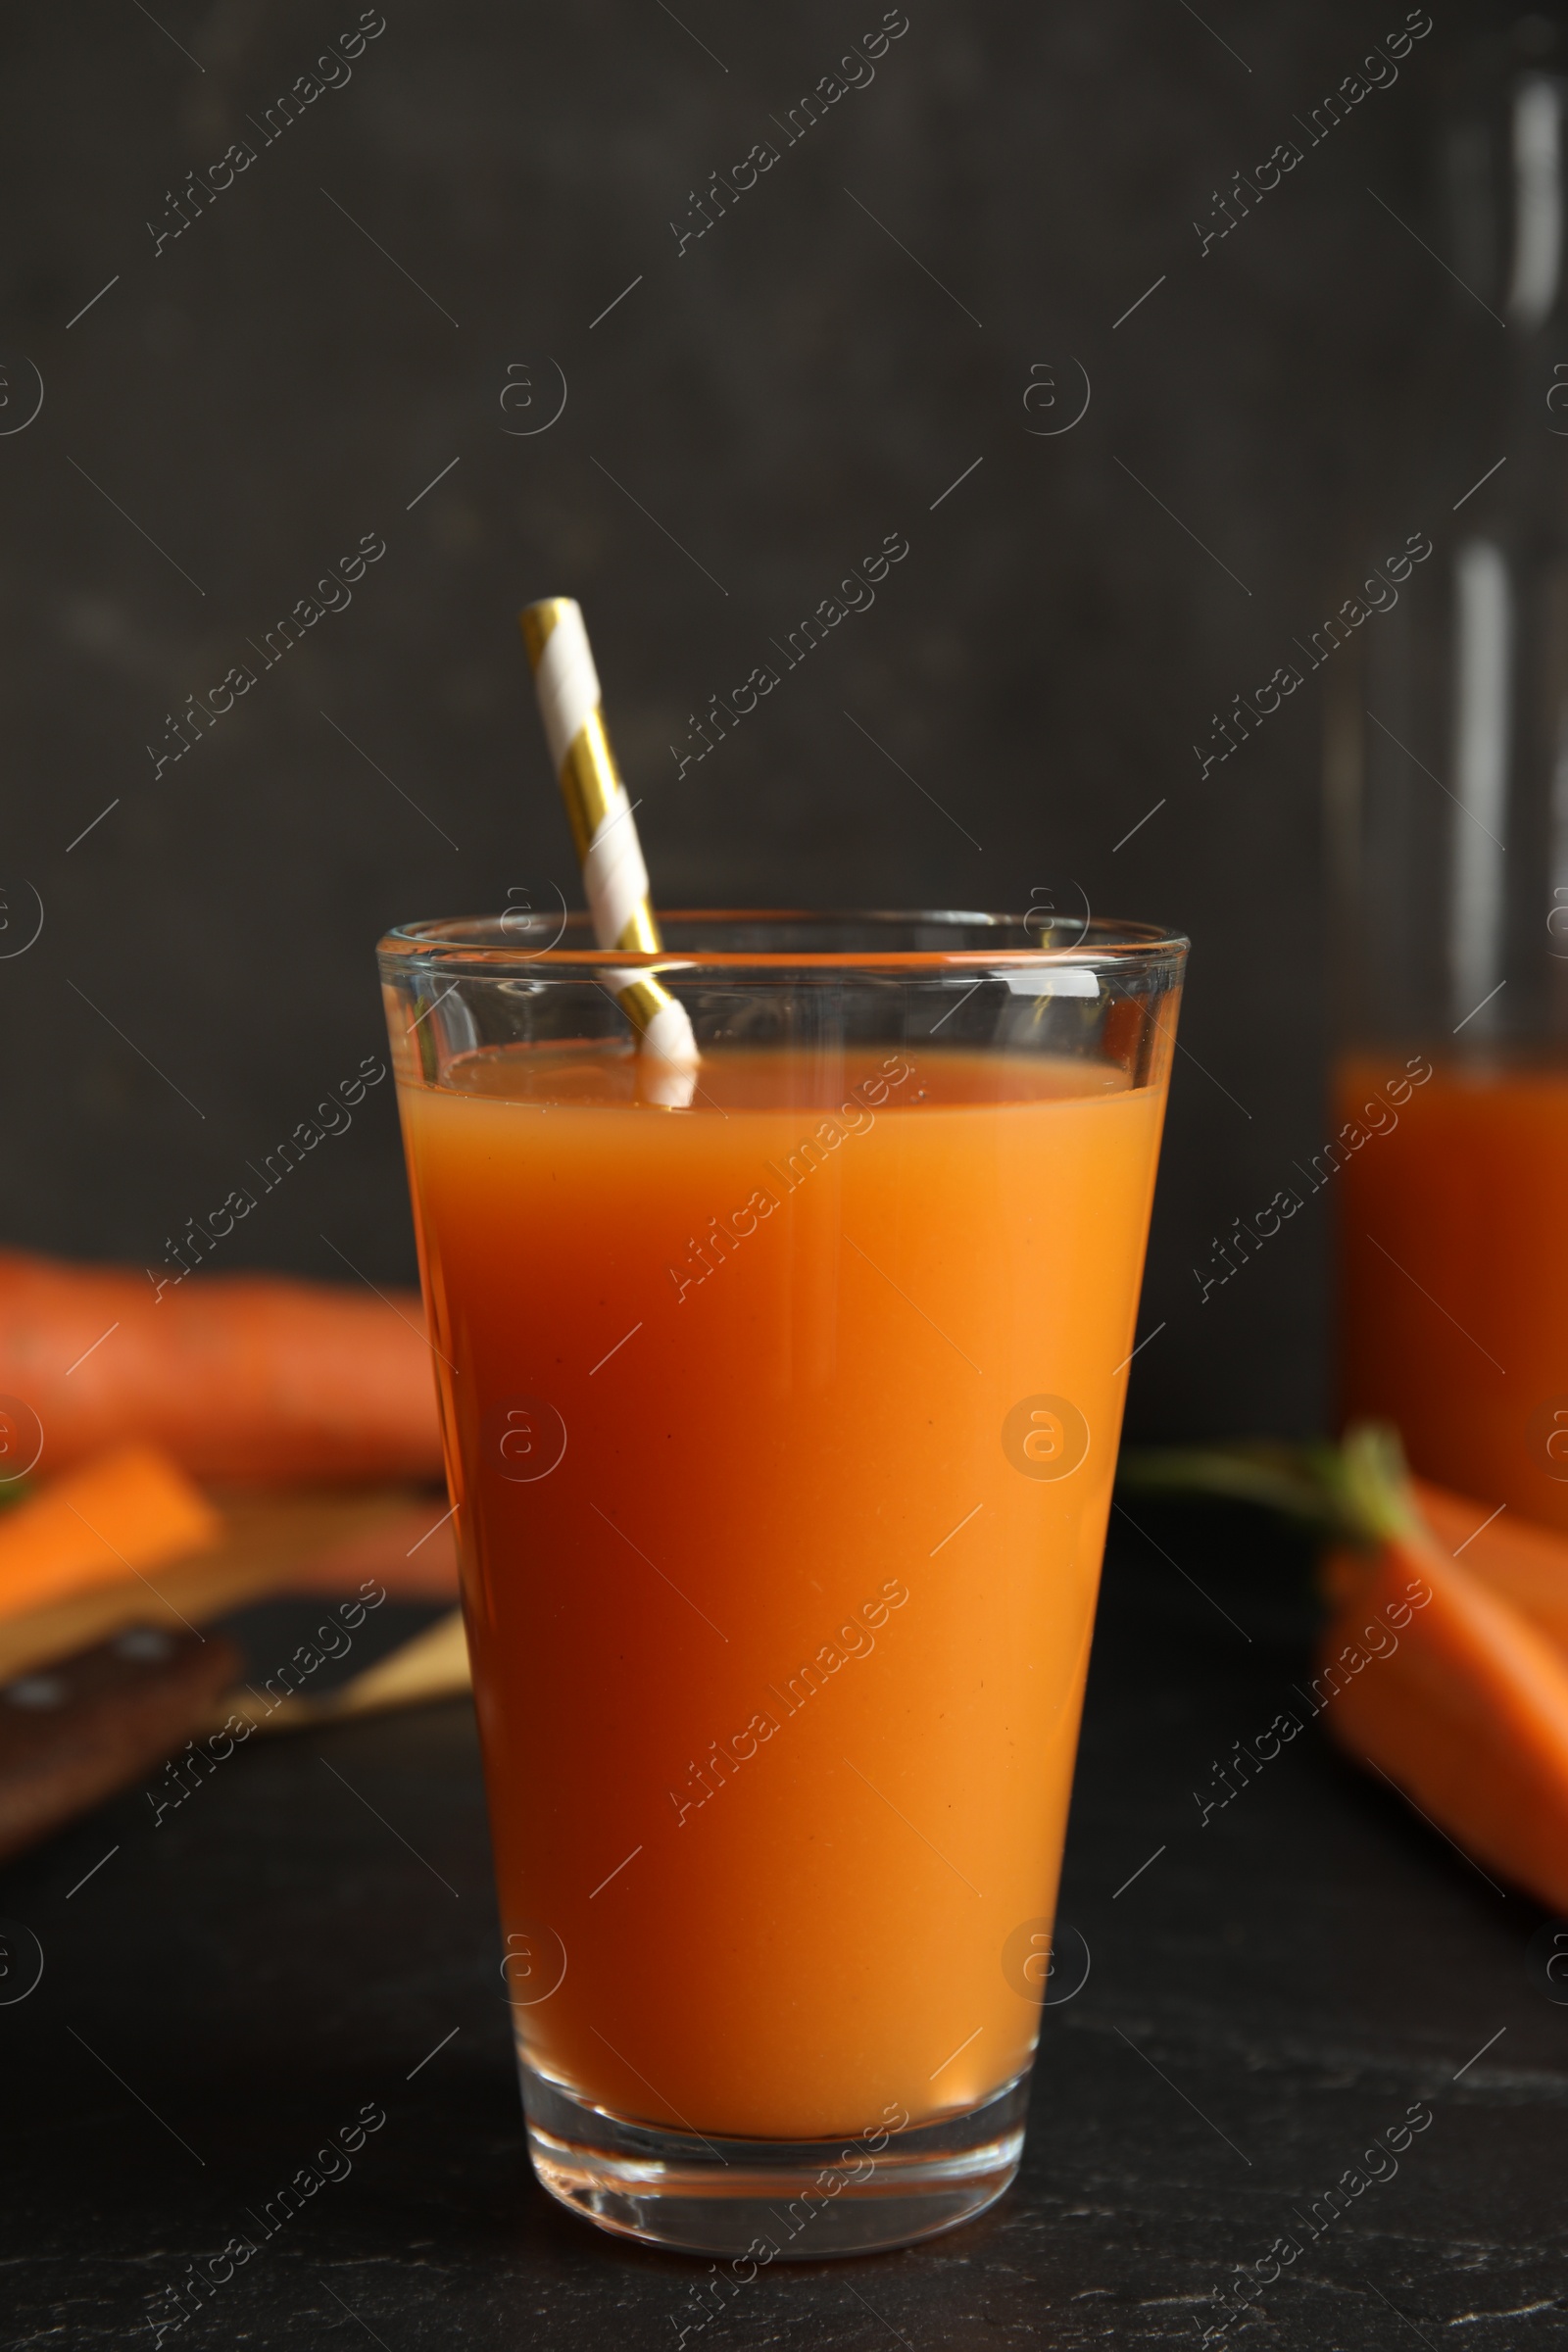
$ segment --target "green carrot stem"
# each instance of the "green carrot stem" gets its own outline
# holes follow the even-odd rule
[[[1382,1424],[1353,1425],[1340,1445],[1246,1441],[1215,1446],[1147,1449],[1123,1455],[1118,1474],[1123,1486],[1139,1492],[1245,1501],[1269,1509],[1313,1529],[1328,1540],[1370,1549],[1390,1541],[1425,1538],[1426,1531],[1415,1501],[1397,1431]]]

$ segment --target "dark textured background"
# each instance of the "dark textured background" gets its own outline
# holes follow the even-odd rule
[[[380,1041],[370,946],[392,919],[496,906],[511,883],[574,885],[570,846],[535,723],[513,615],[526,597],[569,591],[585,603],[659,896],[664,903],[1026,905],[1035,888],[1189,928],[1197,948],[1155,1236],[1133,1410],[1143,1427],[1309,1426],[1322,1411],[1326,1314],[1322,1205],[1201,1310],[1192,1273],[1232,1216],[1260,1206],[1325,1134],[1316,685],[1203,784],[1191,746],[1314,624],[1389,482],[1409,478],[1442,393],[1418,355],[1446,281],[1367,189],[1425,230],[1432,102],[1475,17],[1438,3],[1433,34],[1231,237],[1199,256],[1215,186],[1258,163],[1405,9],[1138,0],[963,10],[910,0],[907,33],[708,236],[678,256],[669,221],[881,17],[881,7],[594,0],[566,9],[387,0],[385,32],[183,235],[153,251],[171,188],[213,162],[358,14],[352,6],[94,0],[67,9],[29,0],[2,22],[6,419],[44,408],[0,450],[9,935],[43,934],[0,970],[0,1044],[10,1118],[0,1231],[9,1242],[149,1262]],[[389,1088],[245,1226],[229,1259],[332,1274],[327,1230],[377,1279],[413,1272]],[[911,543],[869,613],[849,619],[734,736],[677,782],[670,743],[892,529]],[[168,711],[208,688],[366,531],[388,542],[346,612],[327,617],[180,762],[152,773]],[[1439,531],[1458,486],[1435,481],[1396,528]]]

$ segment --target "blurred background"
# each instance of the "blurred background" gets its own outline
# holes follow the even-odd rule
[[[661,902],[1082,908],[1179,924],[1196,942],[1142,1330],[1167,1327],[1134,1366],[1133,1434],[1317,1427],[1327,1407],[1326,1233],[1316,1197],[1243,1282],[1200,1299],[1216,1239],[1272,1196],[1329,1134],[1317,678],[1218,764],[1216,719],[1286,662],[1342,595],[1369,533],[1451,535],[1450,503],[1493,456],[1451,414],[1430,466],[1434,330],[1453,293],[1431,227],[1434,108],[1488,11],[1102,0],[1094,9],[739,8],[724,0],[524,10],[482,0],[420,7],[96,0],[82,9],[14,8],[0,27],[8,217],[0,556],[8,642],[3,1066],[14,1139],[0,1181],[8,1244],[149,1264],[382,1042],[370,949],[393,920],[581,895],[514,626],[522,601],[557,591],[582,599]],[[326,1230],[380,1283],[415,1275],[390,1087],[237,1232],[222,1262],[338,1276]],[[704,718],[890,533],[910,552],[752,714],[721,737]],[[1351,105],[1315,112],[1378,41],[1385,60]],[[268,636],[324,582],[296,644]],[[257,683],[226,703],[221,681],[244,662]],[[361,540],[386,551],[347,580]]]

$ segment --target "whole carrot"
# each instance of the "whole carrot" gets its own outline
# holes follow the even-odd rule
[[[44,1436],[39,1474],[49,1475],[110,1446],[136,1440],[155,1445],[196,1477],[246,1484],[437,1475],[440,1451],[430,1349],[416,1294],[388,1295],[263,1275],[196,1276],[158,1295],[142,1272],[0,1251],[0,1396],[16,1396],[36,1415]]]

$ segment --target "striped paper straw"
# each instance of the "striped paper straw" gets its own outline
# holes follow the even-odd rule
[[[550,755],[557,770],[574,839],[598,947],[657,954],[662,944],[649,894],[649,882],[630,804],[605,729],[599,681],[579,605],[569,598],[549,598],[528,605],[518,616]],[[659,1060],[689,1070],[699,1059],[689,1016],[677,1000],[650,973],[611,969],[603,979],[639,1033],[645,1052]]]

